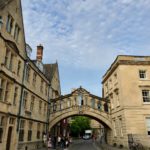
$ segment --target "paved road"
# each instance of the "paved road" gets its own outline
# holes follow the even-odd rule
[[[97,147],[95,143],[91,140],[79,140],[77,141],[76,141],[70,146],[68,150],[102,150],[98,147]]]

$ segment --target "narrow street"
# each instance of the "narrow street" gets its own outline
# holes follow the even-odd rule
[[[69,150],[102,150],[97,146],[96,145],[92,140],[77,140],[79,141],[75,141],[70,147]]]

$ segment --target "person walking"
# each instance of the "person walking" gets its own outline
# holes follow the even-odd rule
[[[58,147],[60,147],[61,141],[61,136],[59,134],[57,140],[58,143]]]
[[[49,135],[48,142],[48,150],[50,150],[50,149],[52,146],[51,137]]]
[[[65,138],[63,136],[61,139],[61,148],[64,149],[65,147]]]

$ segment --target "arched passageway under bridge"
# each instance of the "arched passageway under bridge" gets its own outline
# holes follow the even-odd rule
[[[91,118],[96,120],[104,126],[107,131],[107,139],[108,143],[110,143],[112,132],[112,121],[110,113],[110,102],[106,99],[101,98],[90,93],[86,90],[83,88],[81,87],[75,90],[71,93],[67,95],[61,96],[55,99],[51,100],[50,112],[49,125],[49,131],[58,123],[62,120],[66,118],[68,118],[72,116],[87,116]]]

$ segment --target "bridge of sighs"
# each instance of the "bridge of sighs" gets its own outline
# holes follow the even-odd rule
[[[98,121],[99,122],[106,128],[110,131],[109,135],[106,136],[110,136],[112,129],[112,122],[110,112],[110,102],[107,100],[100,97],[94,95],[90,93],[86,90],[83,88],[81,87],[73,91],[69,94],[62,96],[59,97],[51,100],[50,110],[49,129],[49,130],[59,122],[64,119],[73,116],[78,116],[76,115],[83,116],[87,116]]]

